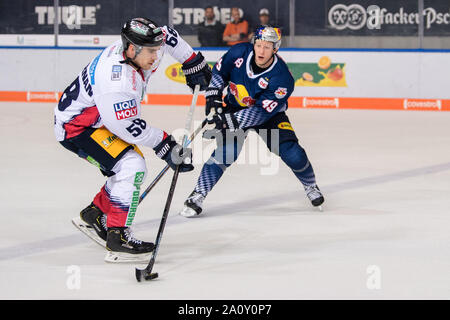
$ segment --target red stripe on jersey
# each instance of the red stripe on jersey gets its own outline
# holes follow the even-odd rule
[[[196,53],[194,52],[186,61],[185,60],[183,64],[190,61],[191,60],[195,57],[196,57]]]
[[[91,126],[95,124],[98,120],[100,116],[98,110],[96,106],[91,106],[93,107],[88,107],[84,109],[81,113],[73,118],[68,122],[64,124],[64,128],[66,132],[65,140],[76,136],[83,132],[86,128]]]
[[[145,81],[145,79],[143,71],[140,69],[138,70],[140,71],[138,71],[141,76],[143,81]],[[152,72],[156,71],[156,69],[153,71]]]

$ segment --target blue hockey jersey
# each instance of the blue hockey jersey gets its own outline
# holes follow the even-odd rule
[[[285,62],[277,55],[274,56],[274,60],[271,67],[256,75],[252,69],[251,62],[253,55],[253,45],[249,43],[241,43],[230,48],[215,65],[213,69],[213,76],[209,86],[223,89],[228,86],[228,91],[225,98],[225,102],[233,111],[239,110],[233,113],[239,124],[239,128],[243,129],[263,124],[277,113],[285,111],[288,107],[288,99],[294,89],[294,80]]]

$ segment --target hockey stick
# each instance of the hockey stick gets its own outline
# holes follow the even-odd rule
[[[177,165],[173,176],[165,206],[156,239],[155,243],[155,247],[153,251],[152,256],[149,263],[145,269],[141,269],[135,268],[135,275],[138,282],[140,282],[143,280],[150,280],[154,279],[158,277],[158,273],[152,273],[153,267],[160,244],[162,236],[167,219],[174,192],[180,169],[180,165]],[[192,120],[197,98],[200,86],[198,85],[195,86],[194,94],[188,115],[185,127],[186,131],[189,131],[192,125]],[[187,137],[186,133],[183,137],[182,143],[183,147],[187,146]],[[158,176],[159,177],[158,181],[164,174],[168,170],[165,168]],[[156,184],[157,180],[152,187]]]
[[[171,184],[160,224],[155,243],[155,247],[153,251],[152,256],[149,263],[145,269],[141,269],[135,268],[135,275],[138,282],[140,282],[143,280],[151,280],[156,278],[159,276],[157,272],[153,273],[152,272],[156,257],[160,244],[162,236],[168,215],[176,184],[178,178],[179,172],[179,164],[175,170],[174,176],[173,176]],[[206,124],[207,123],[207,119],[213,115],[212,111],[208,116],[202,123],[191,135],[188,140],[186,140],[187,136],[185,135],[183,139],[187,146]],[[157,181],[152,182],[151,187],[147,192],[151,190],[156,183],[164,174],[168,169],[168,165],[157,177]]]
[[[150,184],[142,193],[139,200],[140,204],[147,195],[159,181],[165,174],[168,170],[170,168],[167,164],[163,169],[155,178]],[[185,140],[185,144],[184,147],[188,146],[196,136],[203,128],[206,125],[207,121],[205,118],[200,126],[198,126],[194,132],[190,135],[188,139]]]
[[[199,94],[200,86],[201,85],[197,84],[194,89],[193,96],[189,110],[188,115],[186,119],[185,128],[186,133],[183,137],[182,144],[183,148],[186,147],[187,132],[189,132],[190,131],[192,127],[193,117],[195,111],[195,107],[197,102],[198,94]]]
[[[192,125],[193,117],[194,112],[197,99],[199,92],[200,86],[197,84],[194,89],[193,97],[191,103],[186,121],[185,127],[186,131],[189,131]],[[169,167],[168,163],[163,169],[150,184],[144,191],[141,195],[139,199],[139,205],[142,201],[153,188],[165,174],[169,168]],[[183,148],[187,146],[186,141],[186,135],[184,135],[182,143]],[[191,135],[189,139],[189,143],[195,136]],[[200,131],[199,129],[197,133]]]
[[[154,179],[146,189],[141,193],[139,200],[139,205],[147,195],[160,180],[165,174],[169,170],[169,165],[166,165],[163,169]],[[186,134],[183,139],[183,147],[189,146],[192,141],[204,127],[207,123],[207,119],[209,119],[215,113],[212,111],[208,114],[207,118],[202,121],[201,125],[197,127],[195,131],[187,139]],[[194,94],[190,109],[186,123],[186,127],[191,127],[190,126],[192,119],[193,111],[196,104],[198,93],[197,89],[198,85],[197,84],[195,89]],[[187,128],[186,131],[189,131],[189,128]]]
[[[158,277],[158,273],[152,273],[152,271],[161,240],[163,232],[165,226],[169,211],[175,188],[179,173],[180,166],[178,165],[175,170],[172,180],[169,192],[163,214],[159,228],[155,244],[155,247],[153,251],[152,256],[146,268],[142,269],[135,268],[135,275],[138,282],[140,282],[143,280],[150,280],[154,279]]]

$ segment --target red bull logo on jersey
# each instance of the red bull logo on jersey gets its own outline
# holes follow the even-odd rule
[[[116,118],[119,120],[125,119],[137,116],[138,115],[137,106],[135,99],[125,101],[114,104],[114,109],[116,114]]]
[[[275,92],[275,96],[279,99],[281,99],[285,97],[287,93],[287,88],[285,88],[279,87]]]
[[[245,107],[253,106],[256,102],[256,100],[251,97],[248,92],[244,86],[239,84],[235,84],[231,81],[229,85],[229,90],[232,95],[233,95],[240,106]]]

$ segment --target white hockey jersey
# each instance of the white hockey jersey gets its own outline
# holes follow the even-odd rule
[[[164,133],[161,129],[155,128],[147,124],[145,120],[141,119],[141,103],[146,93],[146,87],[152,74],[156,71],[164,54],[168,53],[179,62],[183,63],[195,55],[191,46],[180,37],[176,31],[167,26],[163,26],[164,40],[161,48],[158,52],[158,57],[150,70],[144,70],[136,71],[131,65],[119,63],[126,58],[124,57],[121,39],[107,47],[86,66],[64,92],[58,104],[55,108],[55,121],[54,128],[57,141],[62,141],[76,136],[89,127],[96,128],[104,126],[111,132],[130,144],[144,145],[153,148],[162,141]]]

